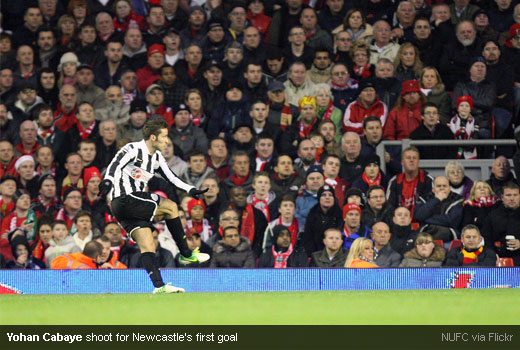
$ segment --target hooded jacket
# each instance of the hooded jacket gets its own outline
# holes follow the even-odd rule
[[[446,256],[446,252],[444,248],[436,244],[431,256],[427,258],[420,256],[416,248],[413,249],[404,254],[404,258],[399,266],[400,267],[426,267],[430,268],[435,267],[441,267],[444,260]]]
[[[49,243],[49,247],[45,252],[45,259],[47,267],[51,267],[51,264],[54,259],[59,256],[67,253],[71,253],[69,254],[80,252],[81,250],[76,244],[74,239],[71,235],[67,235],[61,242],[57,243],[52,239]]]
[[[221,241],[217,241],[214,246],[211,258],[210,268],[255,268],[255,258],[248,239],[244,236],[240,236],[240,242],[237,247],[232,247]]]

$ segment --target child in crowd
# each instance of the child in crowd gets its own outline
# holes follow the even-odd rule
[[[45,253],[45,258],[47,267],[50,268],[52,260],[57,257],[64,254],[69,253],[74,253],[82,251],[76,244],[73,238],[69,233],[67,225],[63,220],[58,220],[52,223],[52,240],[49,242],[50,246]]]
[[[186,225],[186,230],[193,228],[195,228],[198,233],[199,231],[200,238],[205,242],[211,237],[213,233],[211,227],[208,220],[204,218],[206,210],[206,206],[203,200],[199,199],[191,199],[187,204],[187,212],[190,219],[187,220]]]
[[[473,98],[468,95],[462,95],[456,99],[457,113],[450,121],[449,126],[454,135],[456,140],[468,140],[478,138],[479,126],[475,118],[471,114],[473,107]],[[459,147],[457,155],[458,158],[471,159],[477,159],[477,148],[473,146],[467,147]]]

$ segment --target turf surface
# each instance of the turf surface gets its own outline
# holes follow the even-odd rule
[[[123,325],[146,324],[185,324],[187,319],[178,316],[191,314],[196,310],[199,324],[237,325],[260,324],[308,325],[317,324],[398,324],[451,325],[520,324],[520,291],[516,289],[459,289],[453,290],[359,291],[220,293],[193,293],[166,295],[138,294],[68,295],[0,295],[0,325],[27,324],[119,324]]]

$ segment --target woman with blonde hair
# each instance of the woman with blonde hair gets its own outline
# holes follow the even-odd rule
[[[205,130],[207,129],[207,124],[209,120],[204,112],[204,108],[202,96],[200,90],[194,88],[188,90],[185,95],[185,99],[184,101],[190,110],[190,120],[197,126]]]
[[[460,195],[466,200],[469,198],[471,190],[473,186],[473,181],[469,177],[465,176],[464,169],[461,163],[455,160],[452,160],[447,163],[445,167],[445,174],[449,181],[450,185],[451,191]]]
[[[419,78],[423,65],[422,61],[420,60],[419,53],[418,49],[411,43],[408,42],[401,45],[397,54],[394,60],[394,77],[401,82],[409,80],[415,80]]]
[[[76,20],[71,15],[65,14],[60,17],[57,23],[57,27],[59,34],[58,33],[59,39],[58,44],[59,50],[65,51],[73,49],[73,43],[76,38],[76,34],[77,26]]]
[[[350,55],[354,64],[352,68],[352,72],[351,77],[358,81],[369,77],[374,76],[374,66],[370,62],[370,51],[369,46],[363,43],[356,43],[351,47],[350,51]]]
[[[431,102],[437,105],[438,109],[439,117],[441,123],[446,125],[450,123],[451,98],[446,90],[439,73],[436,68],[430,66],[422,68],[419,80],[421,86],[421,90],[426,99],[427,102]]]
[[[373,27],[365,21],[366,19],[361,10],[357,8],[353,8],[347,12],[343,20],[343,23],[332,31],[332,34],[336,34],[343,30],[347,32],[351,35],[353,44],[357,42],[362,43],[369,44],[373,38]]]
[[[377,268],[378,266],[373,262],[374,256],[374,250],[372,241],[369,239],[364,237],[360,237],[353,242],[346,260],[345,265],[346,268]]]
[[[495,208],[498,201],[499,201],[499,197],[497,197],[488,183],[484,181],[476,181],[470,191],[468,200],[463,203],[463,218],[461,224],[461,228],[469,224],[474,224],[481,229],[485,219],[491,211]]]
[[[90,14],[90,9],[86,1],[87,0],[71,0],[67,7],[67,14],[72,17],[73,17],[76,22],[78,28],[85,22],[86,18],[89,18]]]
[[[336,130],[341,130],[342,120],[343,114],[340,109],[334,106],[333,101],[334,99],[332,94],[331,89],[329,84],[322,83],[315,86],[315,96],[317,104],[317,115],[320,121],[325,120],[331,120],[334,124],[336,126]],[[338,134],[337,140],[339,140],[342,135]]]

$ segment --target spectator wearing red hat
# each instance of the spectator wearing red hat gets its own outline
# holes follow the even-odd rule
[[[203,200],[199,199],[191,199],[188,203],[188,209],[187,213],[190,218],[186,223],[186,230],[195,229],[199,235],[203,242],[207,242],[213,234],[212,229],[207,219],[204,218],[206,210],[206,206]]]
[[[137,70],[138,84],[139,92],[144,93],[149,86],[153,83],[160,78],[160,68],[164,65],[165,61],[164,57],[165,53],[164,46],[159,44],[153,44],[148,48],[147,57],[147,65],[144,67]]]
[[[419,82],[415,80],[406,80],[402,85],[401,95],[398,99],[397,103],[388,116],[387,122],[384,126],[384,138],[392,140],[400,140],[410,138],[411,132],[417,128],[421,123],[421,109],[422,105],[425,101],[425,98],[420,89]]]
[[[437,106],[431,102],[427,102],[421,106],[421,117],[423,121],[410,135],[410,138],[414,140],[452,140],[454,135],[448,126],[439,122],[440,115]],[[422,159],[452,159],[456,157],[456,148],[452,147],[428,147],[423,146],[418,148]]]
[[[334,194],[334,189],[328,185],[323,185],[318,192],[318,202],[310,211],[307,218],[303,235],[303,243],[308,256],[311,257],[314,252],[324,249],[323,237],[324,239],[324,231],[329,228],[341,228],[343,222],[341,209],[337,203]]]
[[[347,203],[343,208],[343,220],[344,222],[342,234],[343,236],[343,249],[349,249],[354,241],[358,238],[362,237],[369,238],[371,231],[368,227],[361,222],[361,207],[354,203]]]
[[[102,180],[101,172],[95,167],[89,167],[84,169],[83,176],[83,181],[85,189],[82,208],[89,211],[92,216],[92,225],[102,231],[104,227],[104,219],[105,213],[110,211],[106,202],[106,198],[99,195],[99,189],[98,187]]]
[[[456,140],[468,140],[476,138],[479,130],[479,126],[476,120],[471,113],[473,106],[473,98],[468,95],[463,95],[456,98],[457,113],[450,121],[449,126]],[[477,147],[458,147],[457,158],[468,159],[477,159]]]

